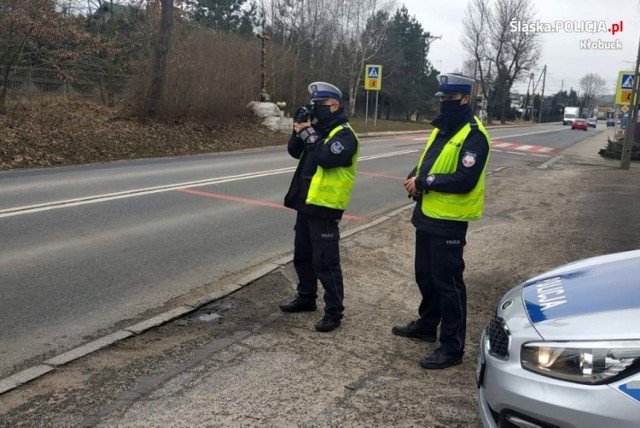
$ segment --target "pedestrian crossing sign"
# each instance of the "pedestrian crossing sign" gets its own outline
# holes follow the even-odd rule
[[[620,71],[616,88],[615,104],[620,105],[630,105],[631,101],[632,93],[635,81],[635,73],[632,71]]]
[[[365,77],[364,82],[365,90],[381,90],[382,66],[380,65],[367,64],[365,67]]]
[[[634,76],[631,74],[623,74],[621,87],[624,89],[632,89],[633,87]]]

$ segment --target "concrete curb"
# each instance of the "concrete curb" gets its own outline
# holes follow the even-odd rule
[[[54,370],[54,367],[44,364],[42,365],[34,366],[12,375],[4,379],[0,380],[0,395],[17,387],[40,377],[49,372]]]
[[[293,251],[275,261],[267,262],[257,266],[249,273],[238,280],[233,284],[224,287],[209,294],[201,296],[181,306],[176,307],[150,318],[69,350],[63,353],[48,359],[41,364],[30,367],[0,380],[0,395],[10,391],[53,371],[59,367],[112,345],[133,336],[140,335],[146,331],[164,324],[195,311],[199,308],[228,296],[289,263],[293,260]],[[377,225],[413,207],[412,203],[381,216],[363,225],[353,228],[342,234],[342,239]]]
[[[44,363],[53,367],[61,366],[94,352],[133,335],[134,333],[125,330],[121,330],[114,333],[75,348],[69,351],[47,360]]]

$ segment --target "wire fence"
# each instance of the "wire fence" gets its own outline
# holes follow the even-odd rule
[[[121,75],[108,76],[104,73],[80,72],[74,72],[72,77],[67,76],[56,69],[39,67],[11,67],[7,84],[8,93],[10,97],[20,97],[35,98],[42,95],[55,94],[73,95],[89,99],[98,100],[104,102],[111,98],[117,99],[122,98],[127,94],[133,81],[133,76]],[[0,66],[0,76],[4,76],[5,68]]]

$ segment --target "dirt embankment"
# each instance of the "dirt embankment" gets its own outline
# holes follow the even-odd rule
[[[187,155],[252,148],[286,143],[287,135],[272,132],[258,124],[258,119],[248,116],[232,122],[218,123],[212,120],[194,119],[173,120],[169,122],[156,121],[143,124],[134,117],[124,114],[121,108],[111,108],[91,102],[69,100],[65,98],[54,98],[17,106],[8,116],[0,116],[0,170],[69,165],[130,159]]]

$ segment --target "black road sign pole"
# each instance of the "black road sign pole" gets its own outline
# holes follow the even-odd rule
[[[378,98],[379,90],[377,90],[376,93],[376,103],[375,107],[374,122],[374,129],[376,126],[377,119],[378,105]]]
[[[366,125],[368,121],[368,117],[369,99],[369,90],[366,90],[366,99],[365,116],[365,123]]]
[[[635,131],[638,114],[638,95],[640,83],[640,69],[640,42],[638,46],[638,52],[634,72],[633,84],[630,103],[629,106],[630,108],[622,151],[621,164],[622,169],[630,169],[631,153],[635,138]]]

